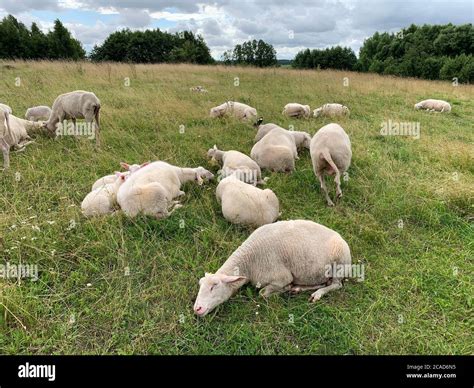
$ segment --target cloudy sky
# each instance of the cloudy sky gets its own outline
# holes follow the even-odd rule
[[[394,0],[219,0],[212,1],[160,0],[0,0],[0,17],[12,14],[29,26],[34,20],[45,31],[51,28],[55,19],[59,18],[83,44],[87,52],[96,44],[101,43],[110,32],[127,27],[134,29],[158,28],[172,32],[188,29],[202,35],[211,49],[214,58],[219,59],[223,51],[250,38],[262,39],[273,44],[280,59],[290,59],[302,48],[323,48],[337,44],[352,47],[357,53],[365,38],[377,31],[396,31],[411,24],[472,23],[474,19],[474,0],[430,0],[426,1]]]

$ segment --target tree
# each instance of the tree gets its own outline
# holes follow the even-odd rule
[[[246,65],[250,65],[260,67],[268,67],[277,65],[276,51],[272,45],[267,43],[262,40],[254,40],[248,41],[236,45],[233,50],[226,51],[222,56],[222,61],[227,65],[231,64]]]

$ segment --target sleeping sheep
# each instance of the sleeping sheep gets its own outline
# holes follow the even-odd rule
[[[115,181],[104,185],[92,191],[86,196],[81,204],[81,209],[85,217],[88,217],[109,214],[114,212],[117,202],[117,193],[119,189],[123,184],[128,176],[122,173],[117,172]]]
[[[318,108],[313,111],[313,116],[315,117],[326,116],[331,117],[349,115],[350,113],[349,109],[345,106],[340,104],[334,103],[328,103]]]
[[[333,268],[345,268],[351,265],[351,253],[348,244],[338,233],[322,225],[307,220],[293,220],[291,221],[282,221],[262,226],[253,232],[250,236],[226,261],[215,274],[206,273],[199,281],[200,287],[194,306],[194,313],[200,316],[205,316],[216,307],[226,301],[233,295],[245,284],[250,283],[261,289],[260,294],[264,297],[268,297],[273,294],[289,291],[293,293],[297,293],[308,290],[318,290],[311,294],[310,301],[315,302],[327,293],[342,287],[342,280],[347,271],[329,270]]]
[[[25,114],[25,116],[26,120],[33,121],[48,121],[51,114],[51,110],[52,109],[47,106],[35,106],[37,107],[32,107],[27,110]]]
[[[282,114],[283,114],[287,116],[297,118],[302,117],[306,117],[304,118],[310,117],[311,112],[310,107],[309,105],[304,105],[297,103],[290,103],[286,105],[285,106],[282,112]]]
[[[158,161],[149,164],[130,175],[123,185],[119,188],[117,199],[120,206],[127,216],[133,217],[142,214],[154,217],[160,219],[168,217],[174,210],[180,206],[178,201],[172,201],[176,198],[185,194],[181,189],[182,184],[190,181],[194,181],[201,185],[205,179],[212,179],[214,175],[202,167],[192,168],[182,168],[174,166],[162,161]]]
[[[251,158],[256,161],[259,166],[268,170],[278,172],[290,172],[294,170],[295,166],[295,159],[298,159],[298,148],[309,148],[311,139],[310,135],[305,132],[292,131],[288,131],[280,127],[275,127],[254,145],[251,151]]]
[[[336,190],[336,194],[337,198],[342,197],[341,184],[340,180],[341,176],[350,166],[352,154],[351,147],[351,143],[349,137],[341,126],[335,123],[331,123],[321,128],[314,136],[311,141],[310,147],[310,151],[314,172],[318,178],[327,202],[328,206],[335,206],[329,197],[324,178],[325,174],[335,176]]]
[[[53,103],[51,115],[45,123],[45,127],[47,128],[51,135],[57,134],[58,126],[63,124],[64,120],[71,119],[73,123],[76,129],[76,119],[85,119],[86,123],[92,126],[91,130],[96,139],[96,145],[100,144],[99,134],[100,130],[100,112],[101,106],[100,101],[95,94],[91,92],[79,90],[59,95]]]
[[[96,180],[91,189],[93,191],[107,184],[109,184],[114,183],[117,179],[117,174],[115,173],[116,174],[107,175]],[[129,164],[124,162],[120,162],[120,166],[127,171],[123,174],[127,175],[131,173],[135,172],[142,167],[143,167],[149,164],[149,162],[144,163],[140,165],[136,164],[129,165]]]
[[[428,99],[420,102],[414,105],[414,108],[417,110],[422,109],[434,112],[434,111],[439,112],[451,112],[451,106],[448,102],[441,100],[432,99]]]
[[[251,106],[238,102],[228,101],[216,107],[215,107],[210,110],[210,117],[214,118],[226,116],[232,116],[240,120],[246,121],[255,120],[257,116],[257,110]]]
[[[254,184],[263,184],[260,167],[257,163],[248,156],[238,151],[231,150],[229,151],[223,151],[218,149],[215,144],[214,147],[208,150],[207,156],[218,163],[222,167],[220,176],[224,178],[232,174],[236,174],[239,179],[247,183]]]
[[[241,181],[233,174],[219,181],[216,191],[216,197],[222,208],[222,212],[226,220],[232,223],[247,226],[253,228],[257,228],[265,224],[274,222],[279,217],[279,203],[278,199],[273,191],[269,189],[263,190]]]

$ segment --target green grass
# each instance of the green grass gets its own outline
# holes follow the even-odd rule
[[[473,155],[474,87],[344,72],[158,65],[104,65],[38,62],[0,63],[0,101],[9,104],[20,118],[28,106],[52,103],[57,94],[77,89],[93,90],[102,101],[102,148],[96,152],[93,141],[65,138],[56,141],[41,136],[22,153],[12,153],[10,170],[0,175],[0,262],[38,264],[39,281],[0,279],[0,354],[473,354],[473,212],[474,170]],[[192,305],[198,290],[198,279],[206,272],[215,271],[252,231],[225,222],[215,198],[215,181],[202,187],[185,185],[184,207],[162,222],[141,217],[131,221],[120,214],[89,220],[81,216],[80,204],[94,180],[119,168],[118,161],[139,162],[161,159],[177,165],[210,167],[205,152],[214,145],[250,153],[255,133],[253,127],[231,120],[211,120],[208,111],[229,98],[254,105],[267,121],[315,133],[328,119],[292,120],[281,116],[282,107],[289,102],[309,103],[313,109],[329,101],[349,105],[352,116],[339,120],[352,140],[353,158],[348,181],[343,183],[344,199],[334,208],[327,208],[314,176],[308,151],[303,152],[293,175],[264,173],[281,202],[282,219],[310,219],[336,230],[350,243],[354,261],[365,264],[365,281],[350,281],[315,304],[308,303],[309,294],[262,299],[255,288],[247,287],[204,319],[193,316]],[[386,120],[420,122],[421,138],[379,136],[381,122]],[[424,98],[444,98],[453,104],[452,114],[431,114],[413,110],[413,104]],[[194,85],[202,85],[210,91],[202,96],[188,91]],[[131,87],[124,87],[124,77],[130,77]],[[343,87],[343,77],[349,77],[349,87]],[[234,87],[234,77],[239,77],[240,85]],[[15,86],[15,77],[20,77],[21,86]],[[328,184],[334,196],[334,184]]]

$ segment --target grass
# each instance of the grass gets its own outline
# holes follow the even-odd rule
[[[29,106],[51,104],[58,94],[75,89],[93,90],[102,101],[102,148],[96,152],[93,141],[65,137],[57,141],[40,137],[22,153],[12,153],[11,170],[0,174],[0,262],[38,264],[39,280],[0,279],[0,354],[473,354],[473,210],[474,170],[473,155],[474,87],[435,82],[332,71],[206,67],[183,65],[145,65],[32,62],[1,62],[0,67],[0,101],[9,104],[19,117]],[[351,117],[339,120],[351,138],[354,154],[348,182],[343,183],[344,198],[336,208],[327,208],[313,174],[309,153],[304,151],[293,175],[269,174],[269,184],[281,201],[282,219],[310,219],[337,230],[350,244],[354,261],[365,264],[365,282],[350,281],[315,304],[307,303],[308,294],[295,296],[283,295],[262,300],[254,287],[244,287],[235,297],[203,320],[193,316],[192,305],[198,290],[198,279],[207,271],[214,272],[251,232],[226,222],[214,197],[216,182],[200,187],[190,184],[185,187],[184,207],[162,222],[141,217],[132,221],[120,214],[96,219],[84,219],[79,206],[94,180],[118,168],[118,161],[138,162],[160,159],[182,166],[209,166],[205,153],[213,145],[250,153],[255,129],[233,120],[210,120],[208,110],[228,99],[242,101],[256,107],[265,120],[314,134],[328,119],[292,120],[281,116],[282,106],[293,101],[308,103],[314,108],[328,102],[339,102],[351,107]],[[380,135],[381,123],[388,120],[421,123],[421,138]],[[453,105],[452,114],[431,114],[413,110],[413,104],[424,98],[443,98]],[[188,91],[192,85],[204,85],[210,92],[202,95]],[[348,77],[349,86],[343,86],[343,77]],[[123,86],[127,76],[131,86]]]

